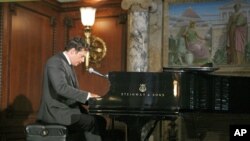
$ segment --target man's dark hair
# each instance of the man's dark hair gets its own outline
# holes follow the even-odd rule
[[[80,37],[75,37],[71,39],[70,39],[68,43],[66,44],[65,49],[67,51],[68,51],[73,48],[75,48],[76,51],[81,51],[82,49],[87,50],[88,50],[88,44]]]

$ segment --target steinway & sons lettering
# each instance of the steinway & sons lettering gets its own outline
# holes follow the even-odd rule
[[[159,97],[163,97],[167,94],[161,93],[129,93],[123,92],[125,93],[121,93],[121,96],[129,96],[142,97],[148,96]]]

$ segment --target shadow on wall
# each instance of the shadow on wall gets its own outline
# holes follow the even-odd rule
[[[14,140],[12,141],[19,140],[24,140],[25,138],[25,133],[24,131],[25,127],[25,123],[23,122],[27,121],[29,116],[33,111],[32,105],[29,99],[25,96],[21,94],[17,96],[11,105],[10,105],[4,110],[0,112],[0,140],[3,141]]]

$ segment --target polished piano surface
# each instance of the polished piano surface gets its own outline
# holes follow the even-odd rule
[[[149,73],[133,72],[111,72],[109,74],[110,88],[108,94],[103,97],[99,99],[93,100],[89,102],[90,106],[90,112],[99,112],[112,114],[117,115],[150,115],[154,114],[159,116],[167,114],[176,114],[178,111],[178,104],[177,95],[173,95],[173,81],[175,81],[175,76],[170,73],[153,73],[147,72]]]
[[[219,68],[207,67],[192,67],[190,68],[164,68],[162,72],[111,72],[107,75],[110,82],[110,88],[108,93],[104,97],[97,99],[89,99],[89,111],[93,114],[101,113],[110,115],[116,117],[116,119],[123,121],[128,125],[128,141],[135,141],[140,140],[140,134],[142,126],[150,120],[173,120],[182,113],[193,112],[209,112],[232,113],[250,113],[250,106],[249,102],[250,94],[249,87],[250,81],[250,77],[242,76],[231,76],[217,75],[214,71]]]

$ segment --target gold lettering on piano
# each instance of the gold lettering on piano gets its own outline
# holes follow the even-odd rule
[[[164,97],[166,95],[159,93],[154,94],[153,92],[152,96],[159,97]]]
[[[121,92],[121,94],[119,95],[126,97],[147,97],[145,96],[150,97],[165,97],[166,94],[164,93],[148,93],[146,92],[147,90],[146,84],[140,84],[139,88],[139,92],[133,92],[135,93],[131,92]]]
[[[147,97],[145,96],[152,97],[165,97],[166,94],[164,93],[129,93],[123,92],[122,91],[121,96],[132,97],[130,96],[139,97]]]

